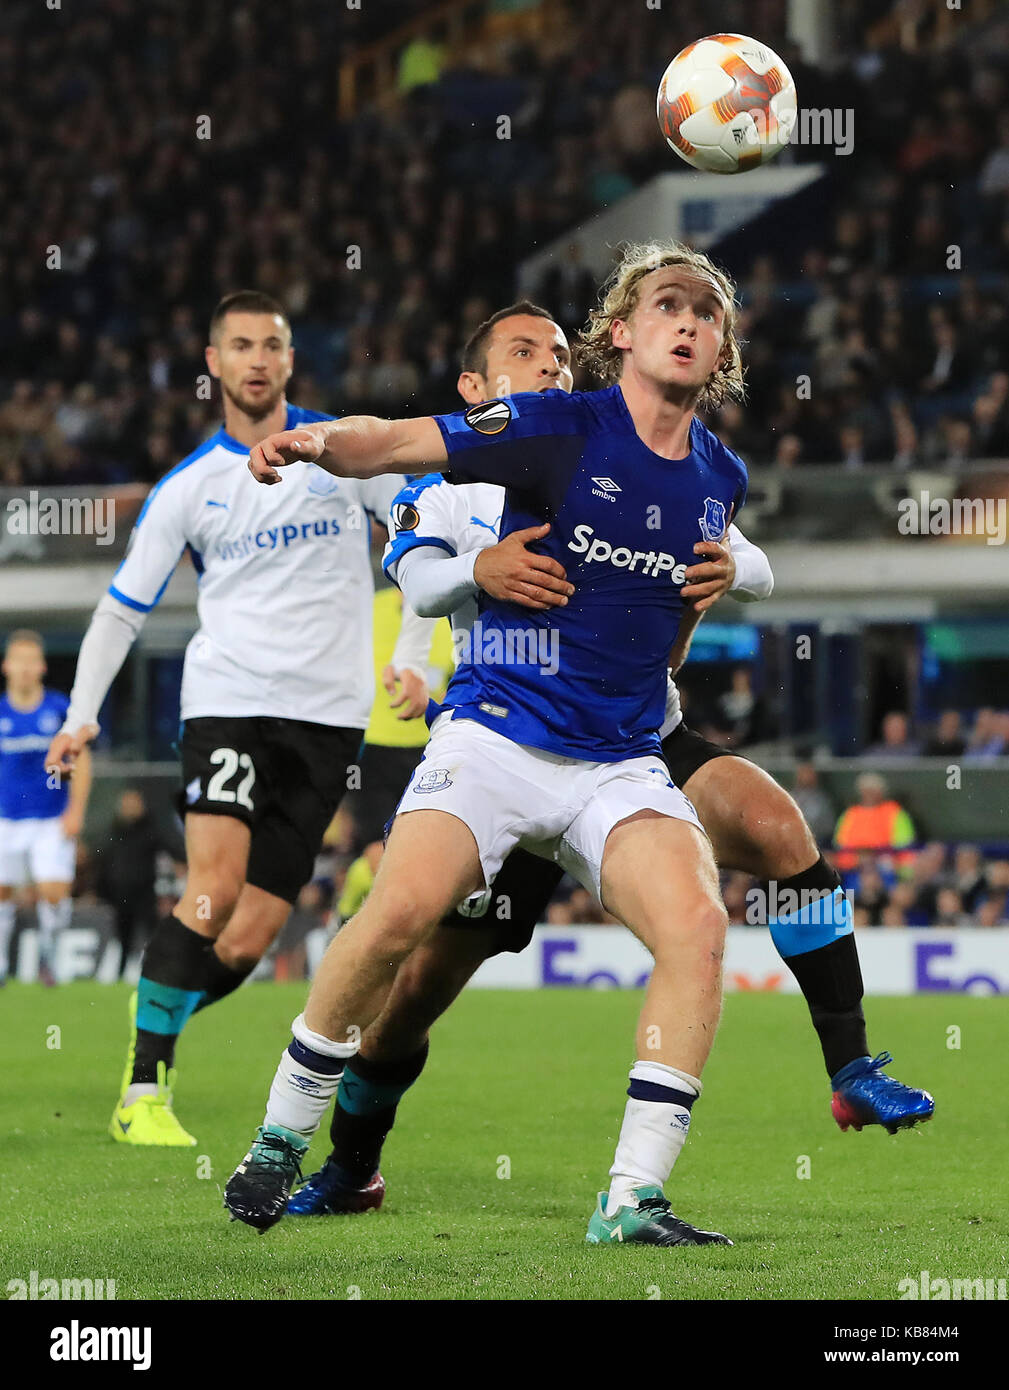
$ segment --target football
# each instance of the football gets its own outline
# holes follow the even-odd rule
[[[774,157],[788,142],[796,121],[796,90],[788,67],[772,49],[755,39],[739,34],[716,34],[696,40],[678,53],[665,71],[658,87],[657,114],[660,127],[670,147],[695,169],[730,175],[752,169]]]

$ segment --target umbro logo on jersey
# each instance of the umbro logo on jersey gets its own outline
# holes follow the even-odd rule
[[[592,482],[597,485],[592,489],[592,494],[615,502],[615,495],[623,490],[614,480],[608,477],[593,477]]]
[[[464,419],[471,428],[482,434],[495,435],[506,428],[512,417],[512,408],[506,400],[501,399],[474,405],[465,412]]]

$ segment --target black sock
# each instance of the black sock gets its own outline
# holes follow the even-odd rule
[[[399,1100],[420,1075],[428,1056],[428,1045],[426,1041],[421,1049],[407,1058],[391,1062],[373,1062],[358,1054],[345,1065],[330,1128],[332,1151],[329,1159],[340,1167],[354,1186],[366,1185],[378,1170],[383,1144],[394,1122]]]
[[[156,1084],[158,1063],[164,1062],[166,1069],[172,1067],[176,1040],[197,1004],[203,991],[207,952],[212,946],[210,939],[191,930],[173,915],[157,927],[145,950],[138,990],[137,1031],[132,1083]]]
[[[199,1011],[209,1005],[218,1002],[239,987],[256,968],[256,964],[235,968],[222,961],[212,945],[206,954],[203,994],[194,1012]]]
[[[862,1002],[864,990],[854,933],[850,932],[814,950],[784,958],[795,977],[808,1004],[813,1024],[819,1037],[828,1075],[832,1076],[849,1062],[869,1053]],[[840,877],[821,855],[816,864],[799,874],[776,883],[778,895],[788,889],[833,893],[840,885]]]

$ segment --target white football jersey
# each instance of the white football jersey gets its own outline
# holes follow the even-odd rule
[[[367,726],[373,701],[373,578],[369,553],[370,513],[383,522],[404,478],[390,474],[365,481],[336,478],[313,463],[297,462],[282,469],[282,483],[270,487],[256,482],[247,468],[249,450],[221,430],[161,479],[148,496],[108,592],[131,609],[147,612],[157,604],[182,554],[189,550],[197,572],[199,628],[186,649],[181,698],[181,719],[205,716],[272,716],[361,729]],[[331,417],[289,406],[286,429]]]
[[[455,485],[447,484],[440,474],[431,474],[399,490],[388,520],[390,539],[383,556],[383,570],[395,583],[397,561],[409,550],[427,546],[439,547],[452,555],[466,554],[497,543],[506,490],[497,485],[482,483]],[[450,616],[454,633],[469,631],[479,613],[475,596]]]
[[[445,482],[440,474],[431,474],[401,489],[396,498],[388,522],[390,537],[383,556],[383,570],[396,583],[398,561],[410,550],[426,547],[440,547],[455,556],[496,544],[505,502],[505,489],[497,485],[482,483],[453,485]],[[738,568],[731,592],[741,599],[767,598],[773,587],[773,578],[765,553],[747,540],[734,524],[729,527],[728,540]],[[683,721],[680,699],[676,683],[669,677],[664,721],[659,734],[663,739]],[[450,616],[454,632],[469,631],[479,612],[475,595]]]

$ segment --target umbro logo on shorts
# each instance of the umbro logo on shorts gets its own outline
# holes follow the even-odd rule
[[[413,789],[416,793],[433,793],[452,785],[452,779],[447,769],[436,769],[424,772],[417,781]]]
[[[465,412],[464,419],[471,428],[482,434],[494,435],[503,431],[512,419],[512,408],[506,400],[500,399],[477,404]]]

